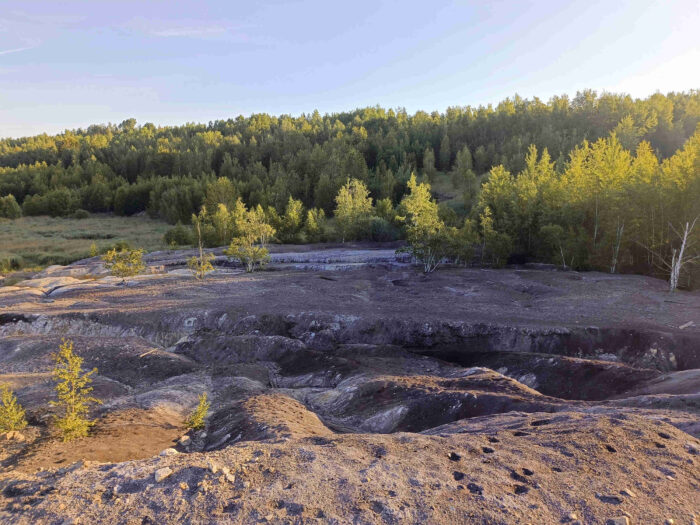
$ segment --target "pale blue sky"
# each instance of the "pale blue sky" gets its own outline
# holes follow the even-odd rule
[[[407,0],[401,1],[185,1],[107,0],[70,1],[0,0],[0,137],[29,135],[135,118],[141,123],[174,124],[222,119],[258,112],[297,114],[318,109],[323,113],[373,105],[442,111],[449,106],[495,103],[512,94],[546,99],[555,94],[571,94],[585,88],[629,93],[636,97],[662,92],[700,88],[700,0],[431,2]]]

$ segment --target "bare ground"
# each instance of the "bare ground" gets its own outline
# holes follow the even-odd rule
[[[0,288],[0,382],[10,383],[28,410],[30,423],[21,440],[0,440],[0,521],[11,523],[602,523],[627,516],[631,523],[689,523],[700,514],[700,292],[667,293],[663,281],[644,277],[521,269],[500,270],[447,268],[427,278],[393,255],[393,245],[374,250],[358,245],[350,248],[284,247],[275,254],[270,270],[248,275],[220,260],[220,270],[201,283],[182,272],[186,252],[165,252],[148,256],[152,273],[122,283],[106,276],[94,260],[51,269],[18,286]],[[99,368],[94,391],[105,403],[95,410],[96,424],[90,437],[64,444],[55,435],[47,402],[53,398],[49,355],[64,337],[72,338],[87,367]],[[201,392],[208,392],[213,404],[206,432],[184,434],[183,421]]]

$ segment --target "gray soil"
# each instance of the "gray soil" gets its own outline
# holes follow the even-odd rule
[[[631,523],[692,523],[700,517],[700,292],[667,293],[665,282],[648,277],[568,272],[523,267],[502,270],[445,268],[427,277],[394,252],[396,246],[277,247],[267,270],[248,275],[217,253],[217,270],[201,283],[184,269],[188,251],[149,254],[149,273],[126,281],[108,277],[97,259],[51,268],[11,287],[0,287],[0,381],[12,387],[27,410],[30,424],[19,437],[0,437],[0,521],[4,523],[476,523],[480,524]],[[89,437],[64,444],[52,426],[51,354],[64,338],[72,339],[87,368],[98,367],[94,393],[105,402],[94,410],[96,425]],[[183,421],[205,391],[213,402],[205,431],[187,433]]]

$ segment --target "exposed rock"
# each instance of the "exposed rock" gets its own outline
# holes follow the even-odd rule
[[[154,476],[155,482],[159,482],[168,477],[173,473],[172,469],[168,467],[164,467],[155,471]]]
[[[19,431],[8,431],[3,434],[3,438],[6,440],[11,441],[15,441],[22,442],[26,440],[26,437]]]

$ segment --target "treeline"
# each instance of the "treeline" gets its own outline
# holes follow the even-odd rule
[[[453,171],[458,165],[478,176],[488,172],[493,166],[502,165],[513,174],[524,170],[529,145],[548,151],[558,170],[562,170],[570,152],[584,140],[594,141],[614,131],[622,146],[633,151],[641,141],[647,141],[659,159],[671,156],[694,131],[700,119],[700,92],[657,94],[642,100],[623,95],[583,92],[571,99],[563,95],[545,102],[514,97],[492,107],[454,107],[442,114],[375,108],[322,116],[317,112],[299,117],[258,115],[212,122],[207,125],[190,124],[176,127],[137,126],[133,118],[118,125],[98,125],[53,136],[44,135],[0,141],[0,196],[13,195],[25,214],[69,215],[79,208],[92,212],[112,211],[125,216],[143,211],[172,223],[187,222],[201,207],[207,185],[220,176],[233,180],[238,193],[249,206],[273,206],[282,214],[290,197],[301,201],[306,208],[319,208],[331,214],[335,195],[349,177],[365,182],[375,200],[387,198],[398,204],[411,172],[430,176]]]

